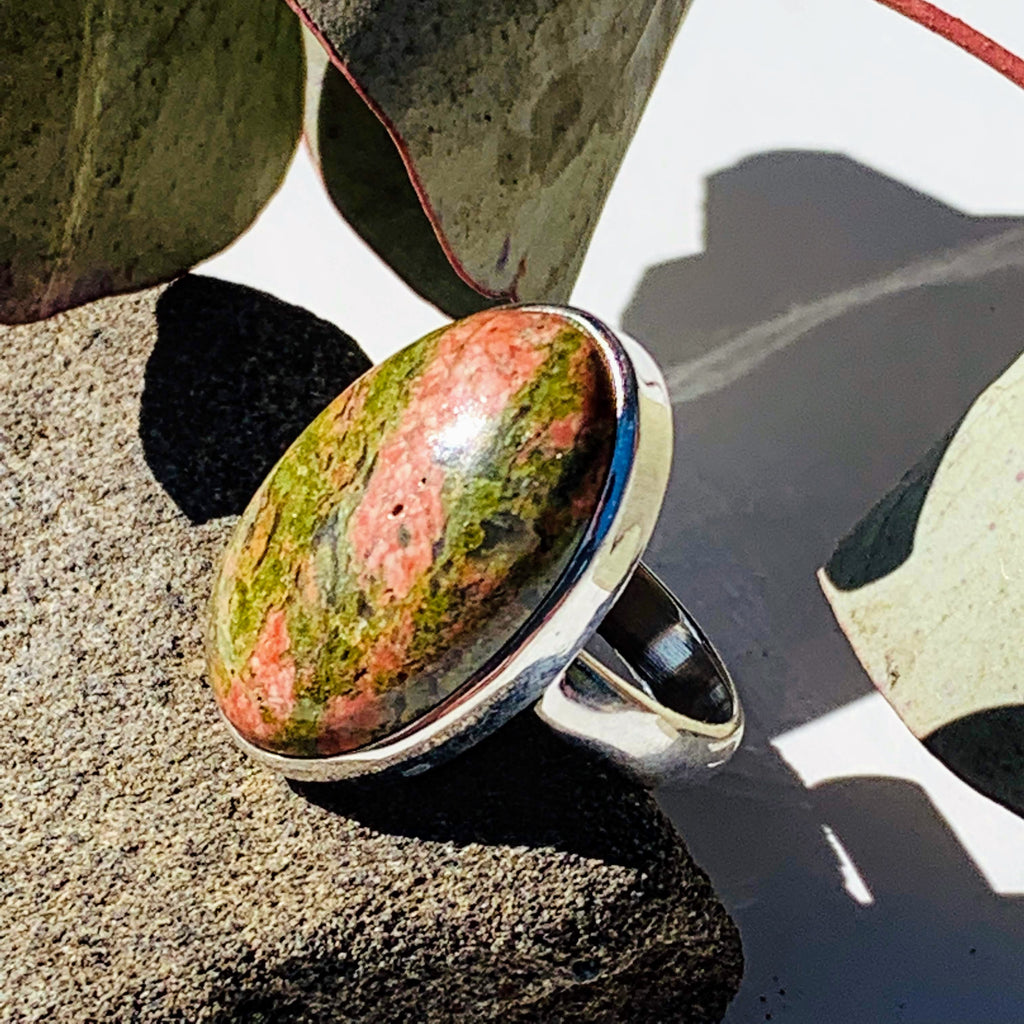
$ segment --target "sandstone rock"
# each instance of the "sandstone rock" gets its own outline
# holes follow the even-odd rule
[[[186,278],[167,288],[99,302],[37,325],[0,329],[4,403],[0,411],[0,644],[5,662],[0,677],[0,888],[0,1021],[269,1022],[677,1022],[718,1020],[738,983],[742,959],[736,930],[650,797],[563,744],[528,714],[440,770],[394,784],[297,787],[253,764],[229,742],[204,677],[203,635],[213,570],[238,515],[287,444],[367,363],[336,329],[251,290],[202,278]]]

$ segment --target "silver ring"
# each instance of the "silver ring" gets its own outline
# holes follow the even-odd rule
[[[485,311],[424,338],[363,376],[314,421],[276,465],[237,524],[214,588],[208,642],[208,674],[234,742],[259,762],[297,781],[334,781],[375,774],[417,775],[472,745],[530,705],[557,732],[609,758],[647,783],[724,763],[743,737],[743,715],[735,687],[717,652],[682,606],[640,561],[659,515],[673,453],[671,406],[660,369],[641,346],[579,310],[547,305],[520,305]],[[492,549],[509,564],[508,575],[478,582],[466,564],[487,568]],[[618,670],[584,646],[599,631],[625,666]],[[497,494],[494,518],[481,521],[477,493]],[[456,640],[424,663],[421,655],[447,629]],[[404,674],[396,650],[421,657],[414,672]],[[432,609],[460,608],[471,628]],[[569,526],[544,535],[546,519]],[[514,466],[516,487],[496,467]],[[400,412],[380,411],[392,395]],[[371,437],[363,421],[383,424]]]
[[[744,726],[742,707],[730,676],[712,643],[667,587],[641,561],[627,584],[623,595],[596,630],[624,665],[621,673],[587,650],[581,652],[560,678],[547,686],[535,709],[542,720],[565,737],[604,756],[649,786],[725,764],[740,744]]]

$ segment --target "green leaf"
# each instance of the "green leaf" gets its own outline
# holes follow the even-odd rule
[[[461,277],[483,294],[510,299],[567,301],[605,199],[689,0],[533,0],[287,0],[325,44],[332,59],[387,126],[447,256]],[[427,295],[437,287],[433,255],[417,266],[410,246],[399,271]],[[345,194],[353,176],[337,180],[337,165],[324,160],[324,176],[336,198]],[[367,210],[370,200],[363,196],[338,203]],[[370,241],[389,259],[399,248]],[[340,123],[342,115],[328,114],[323,121]]]
[[[0,123],[0,321],[29,322],[106,294],[139,288],[171,278],[230,243],[250,223],[282,179],[301,128],[303,63],[299,24],[279,0],[169,0],[152,4],[124,4],[86,0],[14,0],[5,6],[0,56],[0,94],[5,98]]]
[[[415,290],[453,318],[460,318],[494,304],[500,300],[486,298],[460,278],[448,260],[386,128],[338,70],[326,61],[320,81],[307,93],[307,136],[331,199],[348,222],[387,264]]]
[[[948,443],[940,443],[852,532],[818,578],[838,621],[872,681],[910,727],[948,766],[982,791],[1024,815],[1024,360],[1023,356],[977,400]]]

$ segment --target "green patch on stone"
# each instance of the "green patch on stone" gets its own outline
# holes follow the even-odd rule
[[[579,542],[585,523],[561,532],[553,543],[536,527],[564,478],[580,458],[580,453],[566,452],[560,460],[535,452],[528,460],[519,460],[523,446],[553,421],[581,410],[584,399],[572,375],[572,357],[588,339],[576,328],[565,328],[550,342],[550,354],[532,379],[515,394],[491,432],[491,444],[477,458],[469,474],[451,468],[442,493],[446,522],[444,545],[433,572],[418,591],[414,615],[415,633],[409,650],[413,664],[426,664],[436,657],[458,625],[467,633],[475,623],[491,616],[493,606],[507,601],[529,577],[547,573]],[[512,544],[487,544],[488,525],[504,519],[511,518],[523,526]],[[502,581],[483,604],[477,602],[467,583],[479,573]],[[462,681],[461,677],[446,680],[444,688],[451,693]],[[532,529],[536,539],[532,545],[523,545],[524,534]],[[491,654],[495,653],[501,638],[493,637]],[[555,576],[565,567],[557,565]]]
[[[225,659],[231,672],[238,674],[248,661],[270,608],[285,607],[293,655],[298,663],[305,661],[324,644],[317,616],[305,610],[301,599],[293,596],[295,568],[311,547],[316,531],[338,503],[338,492],[329,470],[331,465],[361,466],[361,471],[345,490],[341,500],[355,507],[372,470],[375,453],[396,427],[409,400],[409,392],[434,353],[439,338],[448,328],[441,328],[384,362],[331,403],[296,440],[272,471],[244,515],[231,546],[238,552],[238,563],[229,600],[231,650]],[[248,558],[247,544],[260,514],[269,509],[278,518],[259,560]],[[342,433],[332,427],[359,391],[365,395],[360,416]],[[337,609],[332,617],[337,621],[344,609]]]

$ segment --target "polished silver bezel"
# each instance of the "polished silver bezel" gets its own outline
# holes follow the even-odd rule
[[[257,761],[290,778],[302,781],[333,781],[381,773],[418,774],[483,738],[540,697],[546,685],[561,674],[590,638],[637,565],[657,521],[668,480],[672,451],[672,409],[660,368],[638,343],[616,334],[588,313],[565,307],[525,303],[518,308],[560,315],[575,323],[596,341],[611,381],[617,426],[609,475],[587,532],[561,577],[527,622],[477,674],[430,712],[376,743],[344,754],[314,758],[292,757],[271,752],[251,744],[223,717],[236,743]]]

